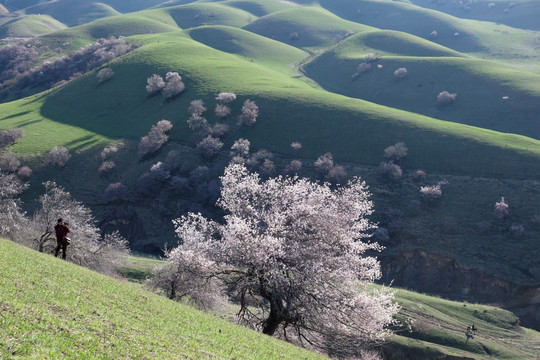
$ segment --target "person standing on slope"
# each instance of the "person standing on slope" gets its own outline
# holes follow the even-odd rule
[[[66,259],[66,253],[67,245],[69,244],[69,240],[67,236],[70,231],[68,225],[64,223],[62,218],[59,218],[55,226],[55,230],[57,241],[57,246],[55,250],[55,257],[57,257],[59,253],[60,249],[62,249],[62,259]]]

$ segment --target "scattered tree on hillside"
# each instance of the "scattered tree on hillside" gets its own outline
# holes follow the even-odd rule
[[[32,170],[30,167],[26,166],[23,166],[19,168],[17,172],[17,176],[21,179],[26,180],[30,178],[32,174]]]
[[[219,152],[223,146],[223,144],[220,140],[209,135],[200,141],[197,145],[197,150],[200,154],[200,155],[206,159],[211,159],[215,157]]]
[[[148,95],[153,95],[160,92],[165,87],[165,83],[162,77],[154,73],[151,77],[147,78],[147,82],[146,89]]]
[[[495,203],[494,208],[494,214],[498,219],[502,219],[505,218],[509,216],[509,207],[505,200],[502,196],[500,201]]]
[[[124,198],[128,193],[128,189],[125,185],[120,182],[115,182],[117,183],[112,183],[108,185],[104,192],[103,197],[105,200],[110,202],[120,200]]]
[[[215,114],[218,118],[222,119],[226,117],[231,114],[231,110],[227,105],[221,104],[217,104],[215,108]]]
[[[372,53],[367,53],[364,57],[364,61],[365,59],[366,63],[369,63],[377,61],[381,58],[381,56],[380,54]]]
[[[435,39],[438,37],[438,32],[435,30],[433,30],[430,34],[430,38]]]
[[[188,127],[193,130],[195,131],[199,131],[204,130],[208,128],[208,124],[207,119],[199,115],[193,114],[187,119],[187,121]]]
[[[7,153],[0,154],[0,171],[1,171],[9,173],[15,173],[19,169],[21,165],[20,161],[16,155],[10,152],[5,152]]]
[[[255,103],[255,102],[248,99],[244,102],[244,103],[241,109],[241,113],[238,119],[239,126],[240,125],[246,125],[250,126],[254,124],[255,124],[256,121],[258,116],[258,107]]]
[[[18,197],[27,187],[28,185],[24,184],[14,175],[5,173],[0,171],[0,237],[7,238],[15,241],[19,241],[20,232],[26,225],[26,220],[24,214],[21,209],[21,203]]]
[[[246,158],[245,164],[248,169],[253,172],[257,172],[262,175],[267,176],[271,175],[275,168],[273,160],[273,154],[269,151],[265,149],[261,149],[254,153],[247,159]]]
[[[220,138],[224,136],[228,131],[230,127],[226,124],[218,123],[212,126],[207,128],[207,131],[208,135],[216,138]]]
[[[154,124],[148,134],[142,137],[139,143],[138,147],[138,151],[139,157],[147,156],[155,153],[167,142],[168,138],[166,133],[172,129],[172,123],[169,121],[164,119]]]
[[[298,176],[298,175],[302,168],[303,163],[299,160],[293,160],[285,167],[284,171],[286,175],[293,176]]]
[[[379,165],[378,170],[379,176],[384,180],[394,181],[395,182],[400,180],[403,174],[403,172],[400,166],[392,162],[383,162]]]
[[[326,153],[326,154],[319,156],[317,160],[314,163],[315,168],[318,173],[323,176],[326,176],[334,166],[334,162],[333,157],[331,153]]]
[[[398,162],[402,159],[407,155],[408,149],[404,143],[403,142],[399,142],[395,144],[388,147],[384,149],[384,157],[388,159],[389,161]]]
[[[19,80],[17,84],[18,88],[32,87],[36,88],[43,87],[50,87],[63,81],[67,81],[90,71],[108,62],[133,50],[139,46],[135,44],[130,44],[123,38],[110,37],[106,39],[102,38],[91,44],[84,47],[74,52],[67,56],[62,56],[52,61],[46,61],[42,64],[26,72]]]
[[[103,161],[109,159],[112,155],[117,153],[118,151],[118,147],[115,145],[111,145],[106,147],[102,150],[102,151],[100,155]]]
[[[107,81],[113,78],[114,74],[114,71],[110,68],[103,68],[96,75],[100,83],[106,82]]]
[[[180,75],[176,72],[167,72],[166,76],[165,78],[166,82],[165,86],[162,91],[163,95],[166,99],[171,99],[175,97],[181,93],[185,90],[185,85]]]
[[[207,110],[204,106],[204,104],[203,100],[199,99],[197,100],[192,100],[188,109],[188,110],[193,117],[193,115],[200,116]]]
[[[445,90],[445,91],[440,92],[437,97],[437,104],[441,106],[447,105],[455,101],[457,97],[457,94],[455,93],[451,93]]]
[[[290,147],[294,150],[298,150],[302,148],[302,144],[299,142],[295,141],[290,144]]]
[[[425,199],[429,201],[431,201],[440,198],[442,195],[442,185],[444,185],[448,183],[445,181],[441,181],[434,185],[420,187],[420,192],[424,198]]]
[[[44,182],[45,192],[39,199],[40,206],[35,212],[30,222],[28,230],[32,235],[34,247],[37,251],[50,253],[56,246],[54,227],[58,218],[62,218],[69,223],[71,243],[67,253],[67,260],[77,264],[103,273],[110,274],[114,273],[122,263],[129,252],[127,241],[117,233],[109,234],[102,237],[90,210],[81,203],[73,199],[69,193],[52,181]]]
[[[225,104],[229,103],[235,100],[236,100],[236,94],[231,92],[220,92],[216,98],[216,100],[217,100]]]
[[[360,76],[361,74],[366,72],[370,70],[371,68],[371,64],[367,62],[363,62],[358,65],[358,66],[355,73],[351,76],[353,80]]]
[[[190,279],[185,285],[182,281],[161,281],[162,287],[169,293],[184,294],[194,290],[196,299],[204,297],[203,290],[213,296],[217,289],[227,288],[230,296],[240,304],[239,317],[245,321],[258,324],[263,333],[273,335],[279,332],[289,341],[306,342],[320,349],[331,351],[338,356],[357,354],[366,344],[383,340],[389,332],[387,325],[391,323],[398,307],[393,301],[393,293],[385,289],[371,287],[372,282],[380,277],[379,263],[376,258],[366,255],[367,251],[382,250],[378,243],[365,241],[367,231],[373,227],[367,219],[372,210],[365,184],[356,178],[343,187],[333,190],[326,184],[313,183],[306,179],[278,177],[264,181],[241,165],[229,165],[222,179],[222,190],[218,205],[227,213],[223,225],[192,213],[174,221],[179,239],[179,246],[168,253],[168,264],[161,270],[166,274],[165,279]]]
[[[48,162],[54,166],[63,167],[66,165],[71,156],[66,148],[62,146],[55,146],[49,151],[48,158]]]
[[[13,144],[17,143],[17,141],[25,136],[25,134],[23,130],[19,128],[11,128],[9,129],[0,131],[0,148],[1,148],[13,145]]]
[[[401,68],[397,68],[399,69],[395,70],[394,75],[396,78],[401,79],[407,76],[408,70],[404,67]]]
[[[100,165],[98,169],[98,173],[104,175],[109,173],[114,169],[116,168],[116,163],[113,161],[112,161],[106,160],[108,161],[103,161]]]
[[[249,140],[241,138],[237,140],[236,140],[232,146],[231,145],[231,149],[230,156],[232,157],[239,156],[245,158],[248,156],[250,148],[250,144]]]

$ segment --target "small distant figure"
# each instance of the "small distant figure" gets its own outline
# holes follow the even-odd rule
[[[472,324],[471,329],[471,330],[474,334],[477,330],[477,329],[474,324]]]
[[[62,259],[66,259],[66,254],[67,246],[71,242],[67,235],[70,233],[70,230],[67,223],[64,223],[62,218],[59,218],[55,226],[55,230],[57,241],[57,246],[55,250],[55,257],[57,257],[59,253],[60,249],[62,249]]]

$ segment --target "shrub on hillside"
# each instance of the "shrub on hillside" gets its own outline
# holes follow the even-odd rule
[[[100,155],[102,160],[106,160],[112,156],[114,154],[118,152],[118,147],[115,145],[111,145],[106,147],[102,150],[102,151]]]
[[[54,166],[63,167],[66,165],[71,156],[66,148],[62,146],[55,146],[49,151],[48,156],[48,162]]]
[[[299,160],[293,160],[285,167],[284,171],[286,175],[293,176],[297,176],[301,170],[303,165],[301,161]]]
[[[457,94],[455,93],[451,93],[445,90],[445,91],[440,92],[437,97],[437,104],[441,106],[447,105],[455,101],[457,97]]]
[[[17,171],[21,165],[20,161],[16,155],[10,152],[8,152],[0,155],[0,171],[2,171],[8,173],[13,173],[17,172]]]
[[[208,122],[207,122],[206,118],[196,114],[192,114],[187,120],[188,127],[192,130],[197,131],[205,130],[208,126]]]
[[[17,143],[17,141],[25,136],[25,134],[23,130],[19,128],[11,128],[4,130],[0,131],[0,148],[13,145],[13,144]]]
[[[25,180],[30,178],[32,174],[33,173],[31,168],[27,166],[23,166],[18,169],[17,174],[18,177]]]
[[[236,140],[232,146],[231,147],[230,156],[233,157],[238,156],[246,158],[249,153],[250,148],[250,144],[249,140],[241,138],[237,140]]]
[[[228,131],[230,127],[226,124],[218,123],[210,127],[208,127],[207,131],[208,135],[216,138],[220,138],[224,136]]]
[[[215,114],[218,118],[222,119],[226,117],[231,114],[231,110],[227,105],[221,104],[217,104],[215,108]]]
[[[171,99],[175,97],[181,93],[185,90],[185,85],[180,75],[176,72],[167,72],[165,79],[166,83],[162,91],[163,96],[167,99]]]
[[[120,182],[115,182],[117,183],[112,183],[108,185],[103,194],[103,198],[107,201],[110,202],[120,200],[124,198],[128,193],[128,189],[125,185]]]
[[[109,80],[113,78],[114,74],[114,71],[110,68],[103,68],[96,75],[100,83],[102,83]]]
[[[314,163],[315,168],[318,173],[323,176],[326,176],[334,166],[334,164],[333,155],[330,153],[326,153],[326,154],[319,156],[317,160]]]
[[[378,169],[378,173],[380,177],[384,180],[394,181],[395,182],[400,180],[403,174],[403,172],[400,166],[392,162],[383,162],[379,165]]]
[[[211,159],[215,157],[223,147],[223,143],[217,138],[208,135],[208,136],[201,140],[197,145],[197,150],[201,156],[207,159]]]
[[[397,68],[399,69],[395,70],[394,75],[396,78],[401,79],[408,75],[406,74],[408,73],[406,68],[402,67],[403,68]]]
[[[388,147],[384,149],[384,157],[391,161],[398,162],[407,155],[408,149],[404,143],[403,142],[399,142],[395,144]]]
[[[98,169],[98,173],[101,174],[107,174],[111,172],[112,170],[116,168],[116,163],[113,161],[103,161],[100,165]]]
[[[355,72],[352,76],[352,78],[353,80],[360,76],[362,74],[370,70],[372,66],[371,65],[371,64],[367,62],[363,62],[359,64]]]
[[[217,100],[223,103],[229,103],[235,100],[236,100],[236,94],[231,92],[220,92],[216,98],[216,100]]]
[[[430,200],[434,200],[440,198],[442,195],[441,183],[435,185],[427,186],[420,187],[420,192],[425,199]]]
[[[197,100],[192,100],[188,109],[191,115],[195,115],[200,116],[207,110],[205,106],[204,108],[204,104],[203,100],[199,99]]]
[[[244,102],[244,103],[241,109],[241,113],[239,117],[238,124],[241,125],[246,125],[250,126],[254,124],[255,124],[256,121],[258,116],[258,107],[255,103],[255,102],[248,99]]]
[[[302,148],[302,144],[299,142],[295,141],[290,144],[290,147],[294,150],[298,150]]]
[[[147,80],[146,91],[148,95],[153,95],[160,92],[165,87],[165,83],[162,77],[154,73],[151,77],[147,78]]]
[[[142,157],[154,154],[167,142],[168,138],[166,133],[172,129],[172,123],[167,120],[162,120],[153,125],[149,133],[141,138],[138,147],[138,151],[139,157]]]

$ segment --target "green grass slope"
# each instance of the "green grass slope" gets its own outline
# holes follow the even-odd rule
[[[291,2],[285,2],[261,0],[228,0],[223,2],[223,4],[229,6],[241,9],[249,12],[258,17],[264,16],[274,12],[287,9],[295,4]]]
[[[227,120],[231,126],[229,140],[247,136],[255,148],[264,148],[281,153],[313,159],[326,152],[331,151],[337,160],[375,165],[379,163],[382,150],[389,144],[404,140],[410,150],[409,166],[439,172],[508,177],[531,177],[539,175],[540,143],[532,139],[442,121],[327,92],[312,86],[301,78],[293,78],[264,64],[239,58],[194,41],[186,35],[179,32],[133,37],[144,46],[110,64],[116,76],[107,82],[100,85],[93,72],[48,93],[1,105],[0,128],[21,126],[28,135],[12,149],[22,154],[44,153],[54,146],[63,145],[73,149],[89,147],[110,139],[126,137],[136,139],[147,133],[151,125],[164,118],[173,121],[174,127],[170,138],[174,141],[188,141],[192,135],[185,121],[188,116],[187,109],[192,99],[203,98],[212,109],[215,95],[221,91],[234,91],[240,98],[232,107],[237,114],[244,99],[250,98],[256,101],[260,109],[260,117],[255,127],[245,129],[237,126],[234,118]],[[148,98],[145,91],[146,78],[155,73],[163,75],[168,71],[178,71],[185,79],[187,91],[175,101],[165,102],[160,96]],[[292,141],[300,141],[304,146],[299,153],[293,153],[289,146]],[[465,163],[461,162],[464,157],[470,160]]]
[[[193,39],[215,49],[240,56],[244,59],[266,65],[270,68],[276,68],[291,73],[291,68],[309,55],[306,52],[280,42],[263,37],[244,30],[230,27],[218,26],[207,26],[191,29],[188,33]]]
[[[132,359],[139,358],[180,359],[213,359],[217,358],[256,359],[318,359],[322,357],[278,340],[216,318],[143,290],[138,285],[109,278],[55,258],[50,255],[41,254],[5,240],[0,241],[0,358],[51,359]]]
[[[540,333],[520,327],[518,318],[510,312],[491,306],[454,302],[399,289],[395,300],[403,307],[398,317],[404,323],[408,320],[412,319],[411,331],[407,330],[399,331],[385,347],[385,355],[390,359],[410,358],[419,359],[426,359],[443,358],[443,355],[477,359],[535,359],[540,349]],[[478,330],[471,339],[466,336],[466,329],[473,324]]]
[[[86,23],[97,19],[120,14],[120,13],[108,5],[98,2],[85,2],[70,0],[58,0],[38,4],[25,9],[26,14],[46,14],[69,26],[73,26]]]
[[[540,22],[538,22],[538,15],[540,12],[540,3],[535,0],[507,1],[508,0],[477,0],[473,2],[459,3],[461,2],[436,2],[429,0],[411,0],[411,3],[424,7],[447,13],[457,17],[501,23],[512,27],[533,30],[540,30]]]
[[[441,49],[438,57],[429,57],[437,53],[430,47],[421,47],[418,41],[415,46],[407,47],[409,54],[417,54],[421,56],[396,56],[383,54],[380,60],[373,63],[371,69],[353,79],[357,66],[364,61],[364,56],[369,52],[376,52],[386,46],[381,46],[368,35],[360,34],[360,36],[349,39],[339,46],[323,54],[304,66],[305,74],[317,82],[327,90],[391,107],[397,108],[432,117],[507,133],[514,133],[540,139],[540,129],[537,120],[538,103],[540,99],[540,76],[497,63],[470,58],[458,57],[445,57]],[[444,90],[457,94],[457,100],[449,105],[441,106],[437,104],[437,95]],[[404,67],[408,72],[406,78],[398,79],[393,75],[395,70]],[[387,33],[384,37],[386,43],[400,42],[404,35],[392,40],[392,36]],[[392,48],[395,53],[404,52],[399,46]],[[373,44],[375,48],[369,49],[368,44]]]
[[[0,27],[0,38],[25,38],[38,36],[60,30],[66,28],[64,24],[47,15],[30,15],[26,16],[18,17],[3,23]]]
[[[344,35],[349,29],[357,33],[372,29],[368,26],[342,19],[324,9],[317,7],[305,7],[293,6],[289,9],[275,12],[257,19],[244,27],[244,29],[293,46],[304,48],[323,48],[332,46],[336,35]]]
[[[536,60],[540,54],[540,50],[536,45],[538,35],[534,32],[521,30],[494,23],[457,18],[444,13],[424,8],[403,2],[384,0],[319,0],[322,6],[342,18],[379,28],[402,31],[429,40],[460,52],[469,53],[482,58],[495,59],[517,66],[539,72],[540,68]],[[433,31],[437,31],[437,36],[431,36]]]
[[[169,7],[165,9],[175,21],[180,28],[185,29],[206,25],[223,25],[237,27],[243,27],[255,18],[251,13],[240,9],[226,6],[218,2],[216,3],[197,3],[179,6]]]

